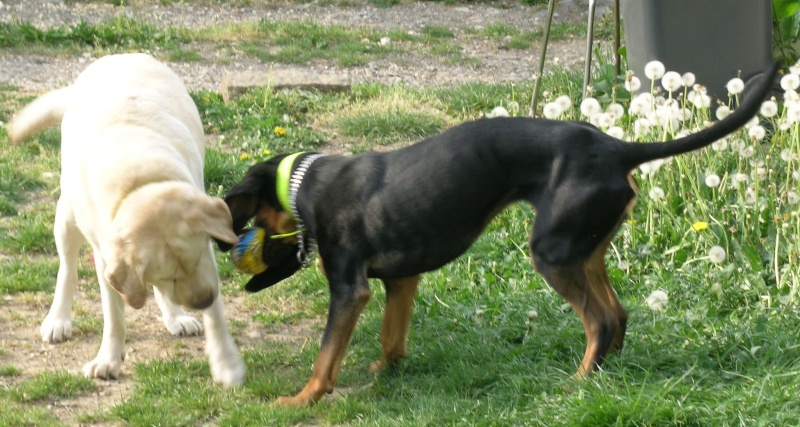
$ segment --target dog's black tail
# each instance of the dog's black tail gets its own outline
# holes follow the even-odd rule
[[[745,98],[740,106],[729,115],[712,126],[685,137],[666,142],[644,143],[625,143],[621,157],[624,165],[632,169],[643,163],[653,160],[672,156],[692,151],[706,146],[735,131],[747,123],[759,110],[763,102],[771,91],[779,69],[778,64],[773,64],[769,71],[761,76],[757,86],[750,95]]]

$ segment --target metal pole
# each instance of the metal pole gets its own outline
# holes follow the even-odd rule
[[[540,54],[537,74],[535,75],[534,89],[529,112],[529,116],[534,117],[537,109],[539,92],[544,66],[546,53],[552,21],[556,0],[550,0],[548,8],[548,17],[544,32],[542,45],[540,50]]]
[[[587,93],[587,88],[589,84],[591,68],[593,36],[594,17],[596,1],[594,0],[589,0],[589,8],[587,32],[587,37],[586,54],[583,85],[582,96],[585,100]]]
[[[616,80],[621,73],[620,40],[620,0],[615,0],[614,5],[614,15],[615,25],[614,34],[614,48],[615,70],[614,80],[616,84]]]

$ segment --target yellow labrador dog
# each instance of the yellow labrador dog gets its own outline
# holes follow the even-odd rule
[[[219,277],[209,236],[231,243],[237,242],[229,210],[222,200],[207,196],[204,191],[203,172],[205,139],[199,114],[181,79],[165,65],[146,54],[109,55],[91,64],[72,85],[43,95],[17,114],[8,126],[11,141],[21,140],[47,127],[61,124],[62,152],[61,195],[57,203],[54,232],[60,263],[53,304],[40,329],[43,341],[54,343],[70,338],[72,300],[76,289],[78,252],[87,240],[91,245],[101,291],[104,325],[102,341],[96,358],[83,367],[87,377],[118,378],[125,355],[125,334],[124,303],[140,309],[147,299],[146,284],[151,284],[168,330],[175,335],[193,335],[204,331],[199,322],[185,312],[182,306],[204,310],[206,347],[214,380],[228,387],[244,383],[245,367],[229,332],[219,291]]]

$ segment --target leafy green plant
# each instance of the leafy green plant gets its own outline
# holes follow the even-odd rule
[[[797,44],[800,40],[800,0],[772,0],[773,9],[773,51],[774,59],[789,65],[795,64],[800,57]]]

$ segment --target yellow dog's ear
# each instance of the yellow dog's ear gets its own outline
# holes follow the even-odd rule
[[[222,199],[203,196],[190,207],[185,218],[185,223],[189,230],[195,232],[200,231],[206,233],[216,240],[232,244],[238,243],[238,236],[234,233],[230,210],[227,205]]]
[[[119,293],[128,304],[135,309],[139,309],[143,307],[147,298],[147,293],[143,275],[144,270],[144,266],[133,267],[123,260],[116,259],[110,261],[106,266],[104,273],[104,277],[108,284]]]

